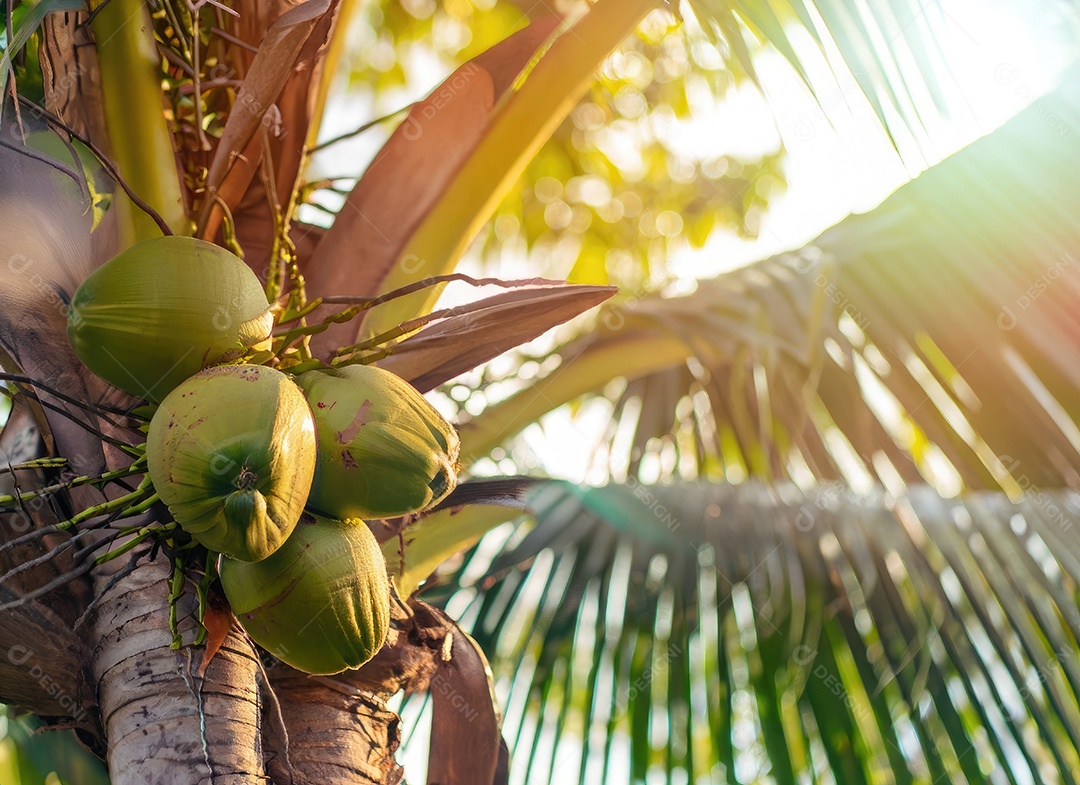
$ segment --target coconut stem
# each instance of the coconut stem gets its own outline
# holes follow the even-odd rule
[[[41,488],[12,495],[0,496],[0,506],[14,505],[20,505],[25,502],[61,491],[89,484],[105,484],[126,477],[145,472],[145,458],[140,458],[132,463],[129,467],[93,476],[85,475]],[[10,467],[3,471],[13,471],[25,468],[36,468],[35,462]],[[48,464],[54,466],[58,464]]]
[[[207,631],[205,624],[205,616],[208,605],[208,597],[210,586],[217,577],[216,560],[207,556],[204,574],[195,588],[198,601],[198,608],[197,615],[199,626],[193,645],[201,645],[206,641]]]
[[[122,517],[128,517],[144,512],[161,500],[158,494],[154,493],[143,501],[124,510]]]
[[[113,158],[121,175],[141,197],[155,209],[176,233],[190,234],[190,221],[185,213],[171,135],[166,121],[162,96],[160,58],[154,39],[149,12],[142,0],[94,0],[89,4],[94,14],[92,23],[103,84],[111,88],[103,91],[104,108]],[[160,235],[161,229],[144,215],[128,210],[128,220],[121,224],[124,245]]]
[[[146,510],[144,509],[158,499],[155,493],[146,498],[153,487],[148,475],[142,481],[135,491],[125,495],[82,510],[67,521],[57,524],[59,528],[67,530],[75,527],[87,520],[98,515],[121,511],[121,518]]]
[[[309,315],[321,305],[324,303],[321,297],[314,300],[308,301],[305,305],[295,312],[289,311],[288,305],[281,315],[279,322],[283,324],[299,320]]]
[[[182,637],[179,631],[177,610],[179,601],[183,594],[184,585],[186,576],[182,559],[178,556],[174,556],[170,581],[169,604],[169,623],[172,636],[170,647],[175,650],[179,649],[182,645]]]
[[[337,359],[353,355],[367,349],[381,345],[412,331],[418,326],[415,322],[422,321],[418,319],[398,326],[390,330],[355,344],[339,348],[335,353]],[[440,312],[433,312],[424,322],[439,318]]]
[[[118,532],[116,537],[132,534],[132,538],[116,549],[112,549],[95,559],[95,564],[103,564],[129,552],[150,537],[172,532],[176,527],[175,522],[163,525],[157,524],[139,528],[133,527]]]
[[[68,464],[68,459],[64,457],[44,457],[8,466],[0,469],[0,473],[12,473],[16,471],[33,470],[45,468],[62,468]]]
[[[319,324],[309,326],[303,324],[282,334],[280,347],[275,353],[275,357],[281,357],[295,340],[324,332],[332,325],[349,321],[359,314],[376,306],[433,286],[453,281],[464,282],[474,286],[496,285],[510,288],[555,282],[539,279],[505,281],[488,278],[479,279],[460,273],[453,273],[432,277],[406,285],[383,295],[371,297],[328,296],[310,301],[294,315],[290,314],[280,320],[285,323],[301,319],[317,306],[328,304],[350,303],[349,307],[328,316]],[[450,311],[440,311],[422,318],[427,321],[413,320],[400,326],[410,331],[436,318],[447,315]]]
[[[223,214],[222,223],[222,234],[224,246],[239,258],[244,259],[245,255],[242,247],[237,239],[235,232],[235,225],[231,210],[226,203],[219,195],[215,194],[213,198]]]

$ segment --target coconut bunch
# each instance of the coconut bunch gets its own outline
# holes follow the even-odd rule
[[[97,269],[78,287],[69,310],[68,335],[76,354],[91,371],[109,383],[153,405],[145,448],[148,477],[178,526],[211,553],[223,555],[218,572],[229,604],[254,641],[288,664],[311,674],[331,674],[362,665],[383,645],[389,625],[389,583],[382,553],[365,520],[417,513],[437,504],[455,488],[459,443],[456,431],[413,386],[390,372],[365,365],[310,369],[311,363],[288,366],[271,350],[277,319],[257,277],[239,258],[218,246],[188,237],[163,237],[136,244]]]

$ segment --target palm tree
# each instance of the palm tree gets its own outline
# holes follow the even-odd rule
[[[596,328],[560,349],[561,369],[460,427],[468,459],[481,457],[549,409],[626,378],[611,419],[632,428],[637,449],[615,469],[627,482],[593,490],[541,481],[529,492],[536,528],[499,529],[467,558],[464,580],[428,581],[424,603],[413,592],[438,565],[519,511],[519,483],[466,485],[457,505],[418,519],[377,524],[402,602],[391,643],[371,664],[345,677],[313,680],[262,659],[224,610],[207,612],[208,647],[170,648],[170,566],[147,546],[96,567],[93,529],[78,544],[47,528],[117,489],[80,480],[123,470],[133,422],[103,416],[101,408],[132,405],[81,369],[62,335],[64,297],[96,265],[136,239],[172,229],[239,247],[274,295],[324,296],[311,325],[342,304],[373,306],[361,324],[335,322],[310,338],[314,356],[376,361],[427,391],[609,297],[601,286],[532,285],[433,315],[433,278],[449,274],[509,188],[580,97],[600,65],[656,4],[603,0],[566,19],[545,16],[463,66],[404,119],[326,232],[295,221],[300,180],[352,2],[237,4],[162,4],[153,15],[137,0],[94,5],[91,27],[66,2],[38,3],[6,40],[35,43],[45,109],[20,99],[23,128],[63,130],[63,143],[42,153],[13,135],[2,142],[4,241],[10,252],[0,336],[11,381],[20,385],[3,439],[10,455],[40,429],[52,458],[31,464],[64,492],[35,495],[4,530],[0,698],[67,721],[108,761],[112,782],[398,781],[399,718],[385,704],[398,691],[428,691],[434,704],[428,782],[504,782],[507,768],[481,650],[491,654],[509,712],[503,734],[536,780],[560,768],[574,729],[589,754],[574,758],[584,781],[661,770],[670,782],[681,775],[788,781],[829,771],[835,781],[1052,781],[1076,770],[1076,541],[1070,540],[1075,453],[1066,261],[1075,231],[1069,148],[1059,129],[1075,127],[1076,101],[1054,98],[1058,129],[1046,124],[1045,105],[927,173],[873,212],[834,226],[805,253],[772,259],[709,283],[683,301],[651,297],[611,307]],[[894,2],[866,14],[844,3],[700,3],[692,10],[752,80],[757,78],[745,33],[770,41],[811,82],[790,38],[795,28],[841,53],[900,148],[920,138],[920,89],[938,99],[937,39],[918,2]],[[660,449],[700,480],[649,487],[638,465]],[[464,635],[436,601],[459,583],[463,594],[449,597],[476,640]],[[35,73],[30,50],[13,83],[21,89]],[[180,617],[196,608],[188,593],[177,600]],[[994,346],[972,360],[974,340]]]

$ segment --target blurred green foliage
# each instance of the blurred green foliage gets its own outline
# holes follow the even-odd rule
[[[44,96],[41,72],[38,59],[39,36],[33,34],[23,47],[14,53],[11,64],[21,94],[35,101],[42,101]],[[20,3],[10,10],[11,31],[17,31],[27,22],[33,8],[33,4]],[[0,2],[0,13],[5,22],[0,28],[0,52],[8,53],[9,45],[6,22],[8,14],[8,2]],[[19,39],[17,32],[14,39],[17,43]]]
[[[711,43],[671,16],[657,12],[608,62],[589,95],[581,102],[529,166],[517,188],[504,202],[483,241],[486,253],[495,255],[504,243],[520,240],[533,252],[533,261],[545,261],[548,273],[582,283],[613,283],[635,291],[646,281],[663,281],[668,260],[683,247],[701,247],[716,228],[725,228],[746,236],[756,236],[759,218],[771,193],[784,186],[779,149],[752,160],[741,160],[701,142],[699,130],[690,128],[691,111],[705,100],[719,100],[737,81]]]
[[[0,782],[4,785],[108,785],[109,780],[103,763],[81,746],[71,730],[42,730],[43,724],[39,719],[26,715],[15,715],[10,708],[0,705]]]
[[[685,247],[701,247],[715,229],[725,229],[753,237],[768,199],[785,186],[781,149],[767,150],[753,160],[742,160],[702,142],[700,129],[689,130],[692,111],[703,103],[721,99],[728,90],[746,78],[741,70],[730,71],[726,57],[703,30],[660,10],[608,62],[591,91],[531,163],[515,188],[500,206],[478,243],[479,258],[491,264],[505,258],[506,251],[528,255],[528,273],[591,283],[614,283],[630,291],[664,282],[667,261]],[[378,114],[388,114],[433,88],[431,73],[445,74],[529,22],[519,3],[502,0],[385,0],[364,5],[349,27],[345,61],[350,95],[366,99]]]
[[[449,67],[456,67],[494,45],[527,23],[528,18],[517,4],[503,0],[381,0],[363,4],[348,33],[346,60],[351,87],[367,87],[379,94],[409,84],[414,80],[421,64],[439,63]]]

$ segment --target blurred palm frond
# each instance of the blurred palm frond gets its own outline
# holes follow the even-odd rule
[[[626,782],[839,782],[1073,782],[1080,767],[1080,526],[1080,496],[1072,492],[1047,493],[1016,505],[1000,492],[982,492],[951,502],[922,485],[897,498],[882,491],[860,495],[833,483],[805,493],[789,485],[682,483],[650,487],[635,482],[589,489],[553,480],[534,490],[531,500],[538,524],[507,524],[490,535],[466,560],[447,604],[492,658],[498,694],[505,711],[504,734],[513,752],[513,782],[545,782],[556,769],[571,782]]]
[[[689,296],[633,296],[604,310],[594,332],[563,348],[561,365],[537,385],[494,405],[460,429],[469,454],[478,455],[551,408],[601,388],[607,370],[628,380],[610,399],[612,417],[593,464],[624,482],[593,489],[552,480],[533,491],[535,526],[504,524],[481,540],[452,579],[429,587],[491,655],[518,782],[540,782],[576,766],[580,781],[1073,783],[1080,768],[1080,542],[1077,538],[1080,401],[1077,397],[1080,200],[1072,183],[1080,171],[1072,137],[1080,127],[1080,95],[1074,75],[1004,127],[921,175],[867,214],[849,217],[804,248],[704,282]]]
[[[613,402],[612,421],[597,459],[613,477],[657,476],[661,464],[678,475],[729,479],[792,480],[806,487],[818,480],[842,479],[860,488],[877,482],[896,492],[906,483],[930,483],[949,496],[966,489],[1004,489],[1015,499],[1025,489],[1076,487],[1080,478],[1080,396],[1080,314],[1074,306],[1080,296],[1080,196],[1073,185],[1080,172],[1073,134],[1080,131],[1080,92],[1075,73],[1064,85],[999,129],[921,175],[866,214],[848,217],[798,252],[786,253],[701,283],[690,295],[667,298],[657,293],[616,301],[601,313],[596,330],[559,350],[564,362],[547,378],[484,411],[460,430],[470,455],[480,455],[546,411],[599,388],[614,375],[630,380]],[[614,445],[619,434],[630,434],[630,459]],[[595,368],[613,371],[599,383]]]

